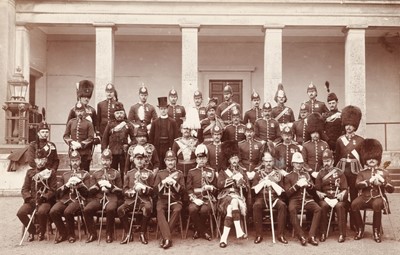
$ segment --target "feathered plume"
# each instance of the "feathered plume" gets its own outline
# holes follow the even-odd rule
[[[201,128],[199,115],[197,109],[193,107],[189,107],[186,116],[185,125],[187,128],[194,129],[199,129]]]
[[[325,83],[325,87],[326,87],[328,94],[330,91],[329,85],[330,87],[329,81],[326,81]]]
[[[44,107],[42,107],[42,121],[46,121],[46,111]]]

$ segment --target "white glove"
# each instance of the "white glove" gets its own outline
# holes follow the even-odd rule
[[[74,186],[81,182],[81,181],[78,177],[74,176],[70,178],[67,183],[69,184],[68,187],[72,185],[73,186]]]
[[[166,178],[162,181],[163,184],[174,185],[175,185],[176,181],[177,180],[172,179],[174,178],[168,177]]]
[[[376,179],[376,176],[371,176],[371,178],[369,180],[370,183],[374,183]]]
[[[193,200],[193,204],[194,203],[198,206],[200,206],[204,204],[203,200],[197,198]]]
[[[101,186],[101,191],[105,193],[109,192],[108,191],[108,189],[107,188],[103,186],[102,188]]]
[[[135,196],[136,192],[135,190],[127,190],[126,192],[127,196],[132,198],[133,197]]]
[[[237,182],[244,177],[243,176],[241,173],[237,173],[231,177]]]
[[[136,191],[138,192],[142,190],[145,190],[147,188],[141,183],[136,183],[135,188]]]
[[[384,182],[384,178],[379,174],[377,176],[376,174],[376,179],[380,181],[379,182],[383,183]]]
[[[100,180],[98,183],[100,186],[101,187],[111,188],[111,183],[107,180]]]
[[[203,188],[204,191],[209,191],[207,190],[211,191],[215,188],[211,185],[204,185]]]
[[[272,181],[268,179],[267,179],[265,180],[264,181],[264,187],[271,187],[272,185]]]
[[[306,179],[304,178],[300,178],[297,182],[296,184],[300,187],[304,187],[308,185],[308,183]]]
[[[254,176],[255,176],[255,172],[253,171],[249,172],[251,171],[247,171],[246,173],[249,180],[253,180]]]
[[[313,178],[317,178],[318,174],[318,172],[312,172],[311,175]]]
[[[71,148],[74,150],[80,149],[82,146],[79,142],[75,141],[72,141],[71,144]]]

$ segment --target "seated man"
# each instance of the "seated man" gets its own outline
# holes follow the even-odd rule
[[[182,210],[182,198],[185,187],[184,178],[183,173],[176,168],[176,163],[177,159],[175,153],[169,149],[165,155],[165,161],[166,169],[161,170],[157,173],[154,185],[154,189],[158,196],[157,207],[157,221],[161,232],[162,238],[160,242],[160,247],[166,249],[170,248],[172,245],[171,231],[175,225]],[[167,212],[168,218],[164,217]]]
[[[352,202],[351,207],[354,216],[357,229],[355,240],[359,240],[363,238],[364,230],[364,223],[361,217],[360,210],[367,208],[373,209],[373,238],[377,243],[381,243],[382,210],[386,210],[386,213],[390,213],[388,210],[388,204],[385,192],[391,193],[394,191],[394,187],[390,180],[388,171],[379,167],[382,157],[382,153],[383,151],[382,146],[378,140],[372,139],[366,139],[362,142],[360,152],[362,165],[366,166],[366,168],[358,173],[356,181],[356,187],[359,191],[359,196]]]
[[[208,216],[209,216],[212,212],[216,220],[215,204],[216,200],[214,196],[217,190],[216,189],[217,178],[214,169],[206,167],[207,161],[207,147],[203,144],[199,144],[195,150],[197,167],[190,170],[188,174],[186,185],[190,201],[189,208],[189,215],[195,227],[195,233],[192,239],[196,239],[203,236],[206,240],[211,241],[211,237],[205,228],[205,223]]]
[[[51,206],[51,201],[54,197],[54,193],[57,185],[55,173],[52,171],[46,168],[47,158],[47,154],[45,150],[39,149],[36,150],[35,161],[36,167],[27,171],[21,192],[24,203],[17,212],[17,216],[26,228],[28,228],[29,235],[28,240],[30,242],[34,240],[34,236],[36,232],[35,226],[28,216],[29,214],[33,217],[37,217],[39,225],[38,235],[38,240],[41,241],[45,238],[46,227],[48,216]]]
[[[290,216],[291,223],[303,247],[307,244],[307,240],[304,235],[304,232],[298,218],[297,214],[301,209],[301,218],[304,209],[313,214],[310,230],[308,242],[316,247],[319,244],[315,237],[320,219],[321,209],[318,204],[314,200],[311,194],[315,188],[310,176],[305,168],[303,167],[304,161],[301,153],[297,152],[292,156],[293,171],[287,175],[284,180],[284,185],[286,193],[289,199],[289,203],[288,207]]]
[[[319,172],[317,176],[315,185],[317,194],[320,199],[319,204],[321,208],[321,221],[320,228],[321,236],[320,241],[324,242],[328,234],[327,228],[333,213],[333,209],[335,209],[338,220],[339,235],[338,242],[341,243],[345,241],[346,233],[346,213],[347,189],[348,188],[345,175],[337,168],[333,166],[334,161],[332,150],[326,149],[323,153],[322,157],[323,163],[323,168]],[[330,211],[329,222],[327,216]]]
[[[64,241],[68,239],[69,243],[74,243],[76,240],[74,227],[75,227],[74,217],[77,211],[82,210],[83,212],[84,202],[89,193],[90,177],[88,172],[80,169],[80,154],[76,151],[72,151],[69,156],[70,160],[71,171],[64,173],[58,185],[57,194],[59,198],[58,202],[50,209],[50,216],[57,228],[59,235],[55,240],[56,244]],[[64,217],[66,225],[65,226],[62,217]]]
[[[240,167],[238,154],[239,152],[238,146],[236,141],[225,141],[222,146],[222,150],[224,154],[224,159],[228,161],[227,167],[225,170],[221,170],[218,177],[218,189],[222,191],[218,194],[218,207],[221,213],[225,215],[224,226],[223,232],[220,239],[220,248],[227,248],[227,240],[233,222],[236,230],[236,237],[239,239],[247,239],[247,234],[242,229],[240,222],[240,216],[241,214],[245,216],[247,212],[245,193],[249,187],[247,176],[244,168]]]
[[[253,181],[253,188],[255,191],[256,197],[253,206],[253,218],[256,231],[256,236],[254,243],[258,244],[263,240],[262,233],[262,208],[268,208],[271,210],[275,207],[278,211],[277,221],[278,225],[277,234],[278,232],[278,241],[287,244],[288,242],[284,235],[284,229],[286,225],[287,206],[281,197],[284,191],[283,186],[283,173],[274,167],[274,159],[270,152],[264,152],[262,160],[262,165],[259,166]],[[269,208],[271,204],[273,208]]]

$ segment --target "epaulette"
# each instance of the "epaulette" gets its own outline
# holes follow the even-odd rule
[[[196,167],[189,170],[189,173],[191,171],[198,170],[200,169]]]
[[[174,141],[178,141],[183,138],[181,137],[177,137],[179,138],[175,138]]]
[[[307,144],[311,142],[311,140],[307,140],[309,141],[306,141],[303,145]]]
[[[261,143],[262,143],[262,140],[259,140],[254,138],[254,141]]]
[[[233,126],[232,122],[231,124],[226,125],[225,128],[230,127],[228,126]]]
[[[263,120],[263,118],[261,116],[259,119],[258,117],[255,121],[255,122],[259,120]]]
[[[131,172],[137,169],[135,168],[133,168],[129,170],[128,169],[127,173]]]
[[[282,141],[280,142],[279,143],[274,146],[277,147],[284,144],[283,143]]]

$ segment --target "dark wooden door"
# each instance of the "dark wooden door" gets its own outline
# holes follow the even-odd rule
[[[215,97],[219,98],[218,99],[218,104],[219,104],[224,101],[223,94],[223,90],[226,85],[230,85],[232,87],[233,93],[233,100],[238,103],[242,106],[242,100],[243,80],[210,80],[209,83],[209,91],[210,95],[209,96],[210,98]]]

